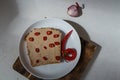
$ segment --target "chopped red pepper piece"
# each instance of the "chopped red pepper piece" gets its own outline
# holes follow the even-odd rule
[[[49,46],[51,48],[55,47],[54,43],[50,43]]]
[[[56,58],[55,56],[56,60],[60,60],[60,56],[56,56]]]
[[[54,41],[55,45],[60,45],[60,42],[55,42]]]
[[[45,47],[44,45],[44,49],[47,49],[46,45]]]
[[[41,62],[37,59],[36,62],[37,63]]]
[[[54,38],[58,38],[59,36],[59,34],[54,34],[53,36]]]
[[[37,53],[40,52],[39,48],[36,48],[35,50]]]
[[[36,36],[40,35],[40,32],[35,32],[34,35]]]
[[[44,56],[43,58],[44,60],[48,60],[48,58]]]
[[[47,33],[46,31],[47,35],[51,35],[52,33],[52,31],[47,31]]]
[[[33,42],[35,40],[33,39],[35,38],[31,37],[30,36],[29,41]]]
[[[47,40],[47,36],[44,36],[43,39],[45,42]]]

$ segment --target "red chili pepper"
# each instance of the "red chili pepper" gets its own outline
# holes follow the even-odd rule
[[[69,48],[64,51],[64,56],[63,56],[65,60],[70,61],[74,60],[76,58],[77,54],[75,49]]]
[[[69,48],[65,49],[65,46],[68,39],[73,31],[74,30],[72,30],[68,32],[65,36],[62,41],[62,56],[65,60],[70,61],[71,61],[75,59],[77,55],[76,50],[72,48]]]
[[[72,30],[68,32],[65,36],[62,41],[62,55],[64,52],[66,43],[68,39],[73,31],[74,30]]]

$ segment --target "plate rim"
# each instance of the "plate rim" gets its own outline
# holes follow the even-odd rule
[[[58,79],[56,78],[44,78],[37,75],[36,75],[29,70],[24,64],[22,59],[20,55],[21,53],[20,47],[21,47],[22,40],[24,39],[25,35],[23,34],[25,34],[30,30],[28,29],[34,28],[34,24],[35,25],[41,21],[43,21],[49,19],[53,19],[60,20],[71,26],[75,31],[76,32],[79,39],[79,44],[80,42],[79,46],[80,44],[80,49],[79,58],[77,62],[73,68],[72,70],[71,68],[71,71],[64,75],[64,76],[71,72],[76,66],[77,65],[81,55],[81,48],[82,48],[81,44],[81,40],[78,33],[75,28],[63,19],[53,18],[46,18],[41,20],[40,20],[34,23],[27,27],[27,29],[22,33],[22,37],[20,38],[19,49],[19,55],[20,61],[25,69],[31,74],[34,76],[39,77],[37,78],[48,79]],[[62,75],[62,77],[63,77],[63,76]]]

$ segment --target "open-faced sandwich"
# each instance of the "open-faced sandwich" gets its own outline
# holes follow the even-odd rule
[[[51,28],[33,28],[28,34],[26,37],[27,47],[28,53],[30,60],[32,66],[37,66],[47,64],[56,63],[60,63],[61,59],[61,38],[62,34],[60,30]]]
[[[62,32],[60,30],[52,28],[34,28],[31,30],[32,31],[28,33],[25,38],[27,46],[28,55],[30,60],[31,65],[34,67],[34,66],[38,66],[48,64],[59,63],[61,62],[61,58],[63,58],[69,61],[74,60],[76,56],[76,51],[74,49],[70,48],[69,48],[65,50],[65,44],[67,40],[72,32],[72,29],[62,40]]]

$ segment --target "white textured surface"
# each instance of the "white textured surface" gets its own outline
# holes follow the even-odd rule
[[[41,19],[44,19],[44,17],[53,17],[70,20],[74,21],[81,25],[88,33],[91,39],[92,40],[102,46],[102,48],[97,58],[92,66],[90,70],[84,79],[85,80],[120,80],[120,48],[120,41],[119,43],[120,37],[120,9],[119,11],[120,5],[120,0],[1,0],[0,3],[0,80],[27,80],[27,79],[16,72],[12,69],[12,66],[18,55],[19,50],[18,47],[19,41],[22,34],[28,26],[37,21]],[[85,9],[83,10],[83,14],[82,16],[78,18],[74,18],[67,15],[66,11],[68,6],[72,4],[77,1],[80,3],[84,3],[85,5]]]

